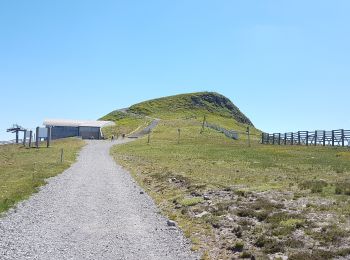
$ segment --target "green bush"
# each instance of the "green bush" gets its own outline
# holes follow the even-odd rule
[[[299,185],[301,189],[310,189],[312,193],[322,193],[323,189],[323,188],[328,186],[328,183],[326,181],[322,180],[308,180],[303,182]]]

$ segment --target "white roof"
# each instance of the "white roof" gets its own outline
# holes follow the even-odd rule
[[[48,126],[63,126],[78,127],[82,126],[93,127],[103,127],[108,126],[115,125],[115,123],[111,121],[83,120],[76,120],[58,119],[46,119],[45,121],[44,119],[43,125]]]

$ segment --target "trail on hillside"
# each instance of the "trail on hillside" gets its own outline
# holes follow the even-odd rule
[[[151,132],[158,124],[160,120],[161,119],[153,119],[151,123],[146,127],[143,129],[139,131],[137,131],[133,133],[128,136],[130,138],[138,138],[143,136]]]
[[[189,243],[178,228],[167,225],[167,219],[158,213],[157,208],[150,197],[137,185],[128,172],[114,162],[109,152],[112,145],[130,141],[130,139],[112,141],[88,141],[86,146],[81,151],[77,162],[59,176],[49,179],[48,184],[29,199],[19,204],[16,208],[9,211],[0,221],[0,259],[165,259],[196,259],[195,255],[189,250]]]

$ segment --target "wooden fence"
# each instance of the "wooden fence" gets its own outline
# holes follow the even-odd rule
[[[205,121],[204,124],[204,126],[218,131],[224,134],[226,137],[231,138],[237,140],[238,140],[238,132],[232,130],[228,130],[224,128],[214,124],[209,123]]]
[[[275,133],[271,134],[267,133],[262,133],[261,142],[262,144],[283,145],[305,145],[307,146],[312,145],[317,146],[315,145],[330,146],[350,146],[350,130],[338,129],[340,130],[325,131],[321,130],[311,131],[303,131],[284,133]]]

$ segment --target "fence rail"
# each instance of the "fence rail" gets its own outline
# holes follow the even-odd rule
[[[267,133],[262,133],[261,140],[261,144],[284,145],[305,145],[307,146],[312,145],[317,146],[315,145],[330,146],[350,146],[350,130],[339,129],[339,130],[326,131],[322,130],[310,131],[303,131],[283,133],[275,133],[271,134]]]

